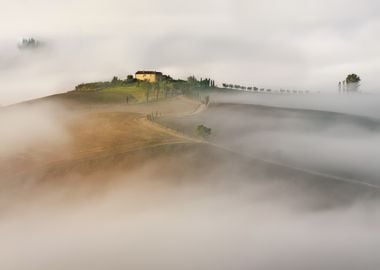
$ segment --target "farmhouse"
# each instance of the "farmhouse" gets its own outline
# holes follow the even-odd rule
[[[152,83],[160,81],[162,79],[163,75],[161,72],[151,71],[138,71],[137,73],[136,71],[135,78],[138,80],[143,81],[147,81]]]

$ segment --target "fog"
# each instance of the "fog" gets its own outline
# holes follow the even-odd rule
[[[240,153],[244,153],[249,156],[317,173],[324,173],[353,180],[379,185],[378,178],[380,174],[377,161],[380,157],[376,147],[380,145],[379,96],[375,95],[338,95],[326,94],[302,95],[258,94],[244,93],[242,94],[213,94],[210,99],[214,102],[207,113],[186,118],[185,121],[177,119],[167,119],[162,122],[177,127],[182,131],[192,134],[194,125],[203,124],[214,130],[210,140],[219,145],[223,145]]]
[[[339,94],[331,88],[331,93],[294,94],[261,94],[236,91],[232,91],[228,94],[225,93],[221,94],[212,94],[212,100],[217,103],[234,103],[259,105],[293,109],[303,109],[341,113],[345,114],[368,117],[378,119],[380,118],[380,111],[379,107],[380,101],[380,94]]]
[[[69,143],[70,139],[69,135],[65,128],[65,123],[70,114],[60,105],[52,103],[48,103],[41,105],[24,105],[16,107],[10,107],[0,111],[0,140],[2,144],[0,154],[0,158],[9,158],[26,152],[31,148],[44,147],[42,148],[48,149],[52,147]]]
[[[377,254],[380,239],[377,232],[379,223],[379,213],[377,203],[360,203],[347,209],[337,209],[319,212],[300,212],[290,209],[289,202],[297,203],[297,199],[287,198],[288,203],[276,202],[277,192],[273,190],[265,194],[265,189],[257,189],[254,193],[258,192],[263,199],[256,199],[245,191],[256,187],[234,185],[231,192],[231,186],[219,186],[216,193],[215,187],[195,187],[187,184],[164,190],[156,184],[141,186],[136,187],[126,186],[95,200],[90,200],[77,207],[55,207],[50,203],[49,207],[39,205],[25,213],[21,211],[17,212],[14,217],[3,218],[0,227],[1,242],[0,247],[2,259],[0,265],[4,269],[123,269],[127,268],[142,269],[303,269],[377,269],[379,262]],[[139,183],[141,176],[137,175]]]
[[[76,84],[88,81],[108,80],[115,75],[125,78],[129,74],[141,69],[160,70],[175,77],[184,78],[192,74],[202,77],[213,77],[220,85],[224,83],[253,84],[258,87],[296,89],[331,92],[347,74],[355,72],[362,77],[362,90],[375,93],[378,89],[377,75],[379,71],[378,41],[376,37],[379,29],[378,2],[373,0],[362,1],[359,7],[355,1],[329,0],[322,1],[278,0],[264,1],[196,0],[191,2],[167,0],[158,2],[147,0],[137,2],[116,0],[106,1],[49,1],[43,0],[33,1],[17,0],[3,2],[0,24],[4,26],[0,34],[0,104],[4,105],[73,89]],[[21,51],[17,50],[17,43],[23,37],[33,37],[44,43],[44,47],[37,50]]]
[[[219,96],[211,98],[215,103],[200,114],[178,118],[164,117],[161,121],[178,129],[193,130],[197,123],[203,123],[212,128],[211,144],[190,145],[156,153],[148,153],[136,167],[130,167],[132,159],[119,156],[104,168],[108,160],[81,162],[72,167],[63,167],[62,173],[47,173],[47,179],[34,166],[42,162],[37,159],[28,174],[7,174],[1,177],[2,194],[0,202],[0,269],[49,269],[56,270],[77,269],[210,269],[377,269],[380,262],[376,252],[380,246],[380,240],[377,232],[380,222],[378,170],[376,166],[379,125],[377,121],[362,117],[304,110],[289,110],[252,106],[265,100],[293,108],[295,103],[273,96],[257,98]],[[45,141],[48,153],[57,149],[69,151],[72,138],[70,121],[81,120],[84,115],[80,109],[74,112],[61,105],[37,103],[33,105],[18,106],[1,111],[1,123],[7,123],[1,138],[6,142],[2,157],[6,159],[27,152],[35,153],[33,149]],[[347,174],[359,176],[355,181],[345,181]],[[91,172],[82,173],[80,166],[91,166]],[[50,158],[49,154],[38,154],[37,157]],[[138,160],[137,154],[131,155]],[[367,178],[361,178],[366,173]]]
[[[131,105],[131,109],[122,107],[63,104],[43,100],[0,108],[0,270],[32,270],[213,269],[301,270],[306,269],[379,269],[380,184],[379,175],[380,116],[378,35],[380,23],[378,1],[308,0],[195,0],[191,1],[69,0],[1,0],[0,24],[0,106],[73,90],[78,83],[109,80],[116,75],[122,79],[138,70],[158,70],[177,78],[186,78],[190,75],[215,79],[217,84],[230,83],[276,89],[311,90],[311,95],[252,94],[212,94],[210,107],[193,115],[165,115],[156,121],[178,131],[161,134],[157,126],[148,129],[132,111],[142,105]],[[337,95],[338,83],[351,73],[357,73],[362,79],[359,95]],[[43,44],[38,48],[20,50],[17,46],[22,38],[34,38]],[[202,124],[212,129],[211,136],[205,139],[195,138],[194,129]],[[143,112],[164,106],[164,102],[143,108]],[[160,111],[182,111],[178,108],[159,108]]]

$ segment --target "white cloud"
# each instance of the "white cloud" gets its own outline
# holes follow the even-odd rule
[[[380,20],[376,12],[380,3],[370,0],[358,2],[338,0],[328,1],[273,0],[269,1],[216,1],[212,0],[178,1],[167,0],[159,1],[90,1],[86,0],[78,1],[27,1],[17,0],[2,4],[2,14],[0,24],[4,26],[0,35],[0,66],[1,72],[0,83],[3,89],[0,93],[0,103],[7,103],[73,88],[76,83],[87,80],[102,80],[114,74],[122,75],[140,68],[153,68],[172,72],[174,76],[185,76],[191,74],[202,74],[213,77],[220,82],[226,81],[246,83],[253,82],[268,87],[277,87],[335,91],[336,83],[348,73],[357,72],[364,78],[363,89],[378,90],[377,75],[380,69],[377,36]],[[34,36],[46,42],[51,50],[43,60],[37,59],[31,64],[29,59],[16,50],[16,43],[22,36]],[[26,76],[27,85],[17,78]],[[30,70],[31,65],[39,68]]]

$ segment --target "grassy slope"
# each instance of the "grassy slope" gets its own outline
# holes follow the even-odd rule
[[[98,91],[71,91],[63,94],[59,94],[52,97],[69,101],[73,101],[78,103],[87,104],[95,103],[96,104],[105,104],[126,103],[126,98],[129,97],[129,102],[133,103],[137,103],[145,101],[145,93],[144,89],[131,85],[133,86],[115,87],[108,88]]]
[[[135,104],[142,103],[146,103],[146,88],[145,88],[137,83],[132,83],[127,85],[118,85],[95,90],[79,90],[71,91],[66,93],[55,95],[48,99],[62,99],[67,101],[71,101],[82,104],[125,104],[128,97],[130,103]],[[156,101],[156,96],[154,92],[150,90],[149,101]],[[159,101],[163,99],[163,94],[161,90],[159,97]]]
[[[164,114],[175,114],[188,113],[196,110],[198,103],[181,97],[177,97],[147,104],[140,103],[119,106],[114,104],[100,102],[99,95],[109,97],[109,93],[124,94],[124,89],[115,89],[106,89],[103,93],[85,92],[76,93],[71,92],[54,96],[31,102],[30,106],[37,106],[46,102],[63,103],[67,106],[66,100],[75,101],[75,110],[70,112],[70,116],[66,119],[60,119],[70,137],[70,141],[63,145],[35,145],[7,160],[0,161],[0,177],[13,179],[14,175],[18,175],[20,179],[37,176],[39,179],[44,178],[44,171],[59,171],[60,177],[65,177],[70,174],[83,173],[94,173],[101,169],[112,171],[115,156],[119,159],[126,155],[132,164],[135,159],[133,153],[142,152],[148,152],[157,147],[163,151],[179,144],[194,144],[194,142],[180,135],[151,124],[146,119],[147,114],[158,111]],[[94,167],[86,166],[96,160],[101,161]],[[74,99],[76,95],[80,95],[82,99]],[[95,102],[93,102],[94,95],[98,95]],[[145,160],[150,160],[149,153]],[[107,164],[107,169],[101,164]],[[132,88],[131,93],[137,90]]]

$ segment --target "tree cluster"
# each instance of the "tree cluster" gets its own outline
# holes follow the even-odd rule
[[[24,38],[18,45],[19,49],[34,49],[39,47],[40,46],[40,42],[33,38],[26,39]]]
[[[341,92],[358,92],[359,90],[361,78],[356,74],[352,73],[354,74],[349,74],[346,78],[346,79],[338,83],[338,91]]]
[[[192,76],[188,77],[187,81],[190,87],[197,88],[205,89],[209,88],[213,88],[216,87],[215,81],[209,78],[201,78],[199,81],[195,76]]]

